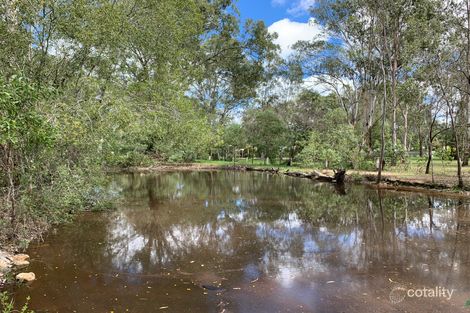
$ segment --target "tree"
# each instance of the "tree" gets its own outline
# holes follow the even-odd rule
[[[236,157],[236,151],[240,149],[245,149],[247,146],[247,138],[244,130],[242,125],[233,123],[228,125],[224,128],[223,139],[223,144],[222,148],[225,156],[230,155],[234,158]]]
[[[286,126],[286,147],[289,158],[289,164],[291,164],[300,151],[301,152],[309,138],[311,131],[318,128],[327,113],[335,108],[336,104],[336,100],[334,95],[323,96],[315,92],[304,90],[292,100],[279,103],[274,108],[276,112],[282,120]]]
[[[26,80],[20,77],[12,77],[8,83],[0,79],[0,110],[2,113],[0,116],[0,149],[1,153],[0,166],[2,168],[1,185],[7,187],[7,192],[6,199],[9,206],[9,214],[10,222],[7,228],[10,232],[14,228],[17,218],[17,197],[25,186],[25,183],[33,184],[36,177],[29,178],[27,168],[30,162],[35,162],[34,158],[51,144],[53,140],[53,128],[46,120],[36,109],[34,105],[37,98],[40,94],[37,89],[33,88]],[[7,234],[14,237],[14,232]]]
[[[191,92],[211,119],[213,124],[224,123],[231,113],[242,107],[246,107],[250,100],[256,96],[256,92],[263,82],[267,81],[270,74],[269,67],[276,59],[277,46],[273,42],[275,35],[270,34],[262,21],[247,20],[243,28],[245,32],[241,33],[238,16],[230,9],[230,1],[216,1],[214,5],[216,13],[211,20],[210,28],[201,44],[198,59],[198,74],[192,83]]]
[[[347,117],[343,111],[337,109],[329,112],[322,121],[322,127],[312,131],[305,147],[301,153],[301,157],[303,161],[312,164],[324,162],[325,168],[339,168],[344,169],[357,166],[356,161],[358,161],[358,140],[353,127],[347,123]]]
[[[246,113],[243,120],[243,126],[245,130],[248,142],[251,146],[256,147],[266,165],[267,158],[274,159],[279,155],[281,149],[285,143],[285,139],[286,129],[284,124],[274,111],[270,110],[258,110],[254,109]]]
[[[296,45],[296,61],[305,74],[330,89],[336,96],[338,105],[346,114],[349,122],[356,129],[361,129],[361,148],[372,158],[375,138],[371,135],[373,128],[379,123],[383,133],[380,137],[380,164],[387,157],[385,149],[388,145],[385,126],[390,123],[390,138],[392,148],[390,158],[392,165],[396,163],[395,156],[399,154],[399,147],[404,145],[407,150],[409,145],[409,131],[408,122],[410,112],[419,112],[420,103],[419,98],[423,98],[426,91],[422,90],[415,99],[411,95],[415,94],[404,91],[413,86],[409,83],[414,81],[421,68],[427,64],[426,58],[439,46],[442,23],[440,2],[432,0],[409,1],[401,0],[391,1],[345,0],[341,1],[321,0],[311,10],[313,18],[326,29],[323,38],[316,38],[308,42],[301,42]],[[380,181],[382,167],[378,166],[378,181]],[[381,102],[381,109],[375,108]]]

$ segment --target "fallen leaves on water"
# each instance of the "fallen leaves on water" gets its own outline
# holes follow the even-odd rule
[[[168,306],[163,306],[159,307],[160,310],[167,309],[170,307]]]

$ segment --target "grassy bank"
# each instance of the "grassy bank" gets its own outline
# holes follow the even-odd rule
[[[457,170],[457,165],[456,161],[434,161],[432,169],[433,174],[425,174],[426,164],[425,159],[415,157],[409,159],[408,163],[400,164],[396,166],[386,166],[383,173],[384,178],[427,184],[446,185],[449,189],[454,188],[458,183],[456,174]],[[334,172],[330,169],[326,169],[319,164],[315,164],[311,166],[294,162],[291,167],[284,164],[264,164],[262,160],[257,159],[253,160],[239,159],[236,162],[228,161],[198,160],[196,163],[201,166],[231,166],[235,165],[242,166],[251,166],[257,168],[278,168],[283,171],[290,170],[288,171],[311,172],[315,170],[328,173]],[[376,175],[376,171],[354,170],[348,170],[348,174],[352,176],[363,177],[370,177]],[[463,167],[463,175],[467,188],[470,187],[470,167]]]

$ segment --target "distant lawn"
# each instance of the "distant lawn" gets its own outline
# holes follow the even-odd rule
[[[408,162],[405,164],[399,164],[394,167],[386,167],[386,171],[396,172],[407,175],[424,174],[426,167],[426,158],[413,157],[408,159]],[[435,176],[456,176],[457,170],[457,161],[444,161],[435,159],[432,164],[431,170],[433,171]],[[470,167],[462,167],[463,174],[470,175]]]

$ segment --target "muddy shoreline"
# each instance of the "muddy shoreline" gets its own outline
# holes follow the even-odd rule
[[[454,198],[470,199],[470,191],[460,190],[450,184],[422,182],[410,179],[391,177],[384,174],[381,184],[376,184],[376,175],[369,172],[353,171],[354,174],[346,173],[345,183],[353,183],[362,184],[374,189],[381,190],[391,190],[405,192],[414,192]],[[225,166],[193,163],[171,164],[162,163],[147,167],[131,167],[124,169],[111,169],[110,172],[125,172],[130,173],[134,172],[143,173],[176,171],[203,171],[218,170],[241,171],[252,171],[263,172],[276,175],[284,175],[306,179],[310,179],[314,176],[322,175],[332,177],[332,170],[315,171],[311,173],[297,172],[292,172],[274,167],[270,168],[245,166],[236,165],[232,166]],[[316,175],[311,174],[316,172]]]

